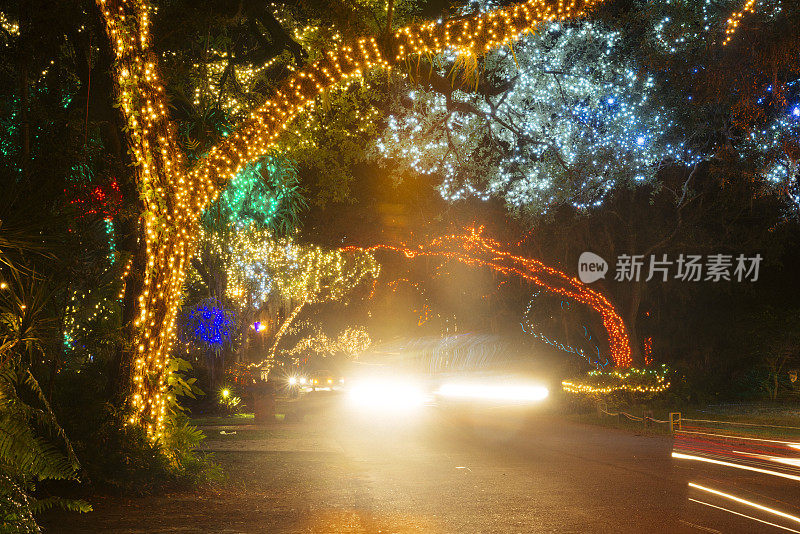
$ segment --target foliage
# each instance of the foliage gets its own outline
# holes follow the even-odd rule
[[[54,403],[58,406],[58,414],[75,446],[76,455],[82,459],[84,478],[93,490],[129,495],[149,494],[173,487],[190,486],[219,479],[219,468],[210,457],[195,450],[202,437],[186,423],[186,418],[172,402],[163,443],[155,443],[138,427],[127,424],[128,412],[120,407],[121,401],[109,402],[106,392],[112,375],[102,361],[94,361],[74,370],[69,370],[59,374]],[[177,392],[187,392],[171,374],[168,382],[174,387],[169,393],[172,401],[181,402]],[[177,364],[181,373],[185,372],[184,365]],[[191,383],[192,394],[197,394]]]
[[[176,474],[178,482],[187,485],[196,485],[200,483],[215,482],[222,480],[223,474],[221,467],[214,462],[212,454],[199,452],[197,449],[206,436],[196,426],[192,425],[184,414],[171,418],[165,429],[164,450],[171,462],[171,471]]]
[[[562,384],[564,391],[570,394],[587,397],[618,406],[623,405],[627,406],[651,400],[661,395],[670,388],[672,379],[665,364],[660,367],[653,369],[640,369],[632,368],[621,370],[594,370],[589,372],[587,376],[564,381]]]
[[[48,339],[52,339],[52,323],[47,316],[50,294],[46,283],[38,279],[35,274],[23,275],[19,267],[0,249],[7,267],[11,271],[10,284],[4,280],[0,294],[0,530],[12,532],[39,532],[34,515],[53,507],[80,512],[91,511],[87,502],[58,497],[38,498],[36,490],[41,483],[52,480],[78,480],[79,463],[68,438],[59,424],[47,398],[32,370],[37,361],[41,361]]]
[[[206,394],[196,384],[198,378],[186,376],[193,368],[190,362],[177,356],[173,356],[169,362],[167,370],[167,379],[166,384],[169,392],[168,407],[171,418],[176,418],[188,411],[180,404],[180,399],[195,399]]]
[[[795,2],[783,0],[767,0],[758,3],[758,8],[747,15],[733,35],[725,35],[731,15],[742,6],[732,1],[673,2],[665,0],[647,3],[616,18],[615,24],[625,29],[626,47],[646,59],[653,76],[660,82],[662,101],[677,114],[676,118],[691,149],[706,158],[716,157],[741,168],[752,167],[754,177],[765,182],[784,195],[787,207],[797,213],[798,201],[798,150],[800,110],[795,111],[800,101],[800,60],[795,50],[800,28],[800,10]]]
[[[250,165],[235,176],[220,194],[219,198],[206,209],[203,216],[203,225],[207,231],[228,235],[233,231],[252,226],[261,229],[270,229],[278,235],[288,235],[298,226],[300,213],[306,208],[293,162],[285,156],[271,155],[254,164]]]
[[[225,309],[214,298],[200,303],[185,314],[185,319],[181,322],[184,326],[184,340],[209,351],[218,351],[226,346],[230,346],[234,341],[234,334],[232,326],[234,322],[233,313]]]
[[[349,358],[356,358],[370,347],[372,341],[364,326],[347,328],[334,338],[330,338],[318,328],[313,328],[311,333],[299,339],[293,347],[284,353],[292,358],[294,364],[299,363],[299,359],[304,355],[332,356],[338,354],[342,354]]]
[[[240,413],[242,407],[242,398],[236,395],[236,392],[228,386],[222,388],[219,392],[218,400],[219,404],[222,408],[223,413],[230,414],[235,414]]]
[[[196,278],[197,282],[215,280],[206,287],[214,287],[236,312],[236,317],[229,320],[225,327],[231,342],[225,346],[236,349],[244,342],[257,316],[260,324],[266,313],[284,311],[281,317],[275,317],[276,330],[272,332],[272,346],[267,359],[272,360],[276,348],[287,328],[306,306],[343,299],[364,281],[378,276],[380,269],[373,255],[363,251],[329,250],[319,246],[301,243],[291,237],[276,237],[269,229],[260,229],[253,224],[232,233],[227,240],[222,240],[219,235],[203,236],[210,257],[214,258],[215,274],[212,278],[208,269],[211,262],[196,268],[205,270],[204,276]],[[185,340],[189,341],[199,324],[194,308],[182,323]],[[199,306],[206,313],[213,308],[205,299]],[[221,305],[215,304],[216,309],[222,309]]]
[[[37,486],[49,480],[77,480],[79,465],[70,443],[55,418],[37,381],[28,370],[20,368],[6,352],[6,361],[0,369],[0,532],[39,532],[34,516],[53,507],[76,512],[91,512],[91,506],[84,501],[53,496],[42,498],[35,497]],[[19,398],[21,393],[32,397],[41,407],[35,407]],[[61,447],[56,446],[48,437],[56,437],[61,443]]]
[[[687,157],[680,141],[671,141],[672,118],[656,99],[654,78],[642,72],[635,58],[629,57],[623,47],[621,34],[596,21],[576,24],[552,23],[508,48],[491,53],[481,60],[478,83],[457,77],[456,57],[447,55],[432,60],[429,74],[419,73],[417,83],[409,89],[400,84],[385,131],[377,142],[377,153],[421,173],[442,176],[441,195],[452,201],[472,196],[504,198],[511,208],[536,214],[566,202],[585,208],[599,205],[610,190],[654,179],[660,166]]]
[[[800,310],[794,309],[783,310],[772,307],[765,307],[750,316],[745,330],[747,334],[741,341],[743,346],[748,348],[754,358],[756,365],[751,373],[751,378],[756,380],[757,388],[772,401],[778,400],[782,393],[788,396],[799,392],[796,383],[797,371],[800,367]],[[795,372],[795,383],[791,381],[791,372]]]
[[[311,195],[312,202],[318,206],[334,203],[352,204],[354,200],[354,185],[353,167],[370,160],[370,148],[376,137],[381,131],[385,110],[389,104],[387,78],[376,73],[361,80],[352,80],[342,86],[333,88],[322,96],[319,103],[297,119],[293,123],[281,137],[280,150],[296,161],[309,182],[306,187]]]

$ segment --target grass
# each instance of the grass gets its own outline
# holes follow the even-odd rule
[[[570,420],[586,424],[590,424],[634,432],[637,434],[650,435],[671,435],[669,424],[661,423],[656,423],[646,426],[643,421],[634,421],[622,416],[599,415],[592,411],[591,413],[573,414],[567,416]],[[660,420],[668,420],[668,414],[660,414],[654,410],[653,417]],[[628,410],[623,410],[632,415],[641,416]]]
[[[237,414],[222,416],[199,417],[190,419],[193,425],[200,426],[226,426],[247,425],[254,424],[254,413],[244,413],[242,414]]]
[[[800,407],[793,405],[755,404],[730,404],[699,407],[666,408],[662,406],[650,408],[655,419],[668,421],[670,412],[680,412],[684,422],[684,427],[694,426],[707,428],[728,434],[773,439],[800,437]],[[631,431],[641,434],[665,435],[670,433],[669,423],[655,423],[647,428],[642,421],[632,421],[623,416],[598,415],[595,411],[567,416],[575,421]],[[643,407],[622,409],[608,409],[609,412],[616,413],[622,411],[638,417],[642,417]],[[705,421],[718,421],[718,423],[710,423]]]
[[[700,419],[709,419],[725,421],[800,427],[800,406],[795,405],[767,404],[726,404],[724,405],[712,405],[702,408],[689,408],[685,410],[685,417]]]

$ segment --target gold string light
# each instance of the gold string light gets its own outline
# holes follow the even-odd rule
[[[138,299],[138,313],[134,321],[135,334],[130,401],[132,412],[129,423],[142,425],[153,439],[158,439],[162,433],[166,411],[166,363],[175,338],[175,323],[187,265],[193,243],[193,234],[189,230],[197,225],[196,189],[188,178],[184,159],[168,116],[164,89],[157,72],[156,57],[149,44],[150,6],[142,0],[97,0],[116,56],[115,71],[118,101],[126,122],[126,133],[135,165],[135,175],[144,210],[141,221],[145,240],[146,258],[143,287]]]
[[[351,358],[355,358],[369,348],[372,343],[371,339],[364,327],[349,327],[335,338],[329,338],[324,332],[316,331],[312,334],[305,337],[296,343],[294,347],[286,352],[287,355],[293,357],[295,365],[298,363],[298,355],[307,351],[311,351],[316,354],[320,354],[333,355],[339,353],[343,353]]]
[[[592,371],[588,373],[589,377],[584,383],[573,380],[562,381],[562,387],[565,392],[576,394],[605,395],[618,392],[654,394],[666,391],[671,385],[666,376],[668,371],[665,365],[658,369],[632,369],[605,371]]]
[[[324,57],[294,72],[272,98],[250,114],[241,126],[207,154],[194,169],[189,170],[168,115],[164,88],[158,74],[156,55],[150,46],[150,15],[152,8],[146,0],[97,0],[115,55],[115,74],[119,104],[126,122],[126,133],[135,165],[135,176],[144,208],[142,219],[145,240],[146,258],[143,287],[138,299],[138,315],[134,322],[135,330],[130,423],[142,425],[154,440],[162,435],[166,410],[166,363],[175,340],[176,320],[188,263],[195,249],[199,217],[205,207],[217,198],[221,187],[247,165],[265,156],[289,123],[309,106],[324,90],[377,68],[390,69],[390,61],[383,54],[376,38],[366,37],[328,52]],[[451,21],[433,22],[401,28],[394,33],[391,60],[402,63],[416,56],[451,51],[462,57],[474,58],[492,49],[509,44],[541,23],[579,17],[605,0],[530,0],[524,3]]]
[[[731,40],[737,31],[742,20],[747,13],[754,13],[757,0],[747,0],[747,1],[741,10],[733,13],[727,20],[727,23],[725,33],[726,35],[722,45],[727,45]]]
[[[338,250],[328,250],[315,245],[299,244],[290,237],[276,238],[270,230],[248,227],[239,230],[225,239],[204,237],[209,243],[209,251],[224,258],[227,283],[226,294],[230,299],[244,299],[252,288],[254,280],[268,280],[270,288],[256,288],[267,293],[274,290],[287,300],[310,303],[339,300],[368,278],[378,278],[380,267],[372,254],[345,252]],[[266,300],[267,294],[249,295],[249,301],[260,303]]]

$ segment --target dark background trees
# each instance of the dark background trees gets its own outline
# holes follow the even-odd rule
[[[422,58],[419,65],[398,65],[393,74],[373,73],[330,91],[289,128],[276,149],[293,172],[291,180],[269,170],[265,187],[255,198],[276,198],[284,182],[303,200],[277,213],[270,227],[303,243],[329,246],[417,243],[477,225],[510,248],[576,275],[579,253],[590,249],[613,263],[619,254],[761,254],[764,259],[758,283],[614,282],[613,275],[598,285],[624,316],[639,365],[647,343],[656,363],[667,362],[687,377],[693,401],[729,398],[776,399],[796,395],[798,268],[798,163],[800,159],[800,8],[791,0],[769,0],[745,19],[732,41],[723,45],[725,22],[739,2],[608,2],[588,20],[548,26],[519,44],[464,63],[453,57]],[[79,459],[97,457],[98,442],[116,450],[92,474],[99,481],[132,451],[109,437],[121,423],[130,329],[144,261],[139,220],[141,209],[111,79],[111,53],[94,2],[0,1],[0,278],[15,309],[3,311],[3,337],[12,342],[17,371],[30,371],[45,398],[75,441]],[[166,0],[155,3],[153,35],[183,148],[192,160],[226,135],[294,69],[354,36],[373,33],[386,41],[390,22],[386,2],[309,1],[272,4],[247,0],[214,1]],[[325,303],[303,318],[335,335],[349,325],[365,325],[376,341],[405,336],[490,331],[525,338],[531,351],[554,351],[587,367],[583,360],[542,340],[598,351],[607,350],[601,327],[586,309],[464,265],[381,255],[384,273],[374,290],[355,292],[348,303]],[[392,1],[392,28],[419,17],[457,16],[487,7],[486,2]],[[187,290],[187,303],[224,298],[219,260],[208,251],[196,257],[197,283]],[[155,474],[170,461],[154,457],[141,438],[138,460]],[[462,197],[451,193],[467,183],[473,192]],[[225,234],[227,222],[207,228]]]

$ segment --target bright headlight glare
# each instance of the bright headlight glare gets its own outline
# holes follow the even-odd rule
[[[457,383],[445,383],[438,389],[437,394],[443,397],[458,399],[469,399],[495,401],[530,402],[535,402],[543,400],[548,397],[549,392],[546,387],[538,385],[509,385],[487,384]]]
[[[296,377],[292,376],[293,377],[289,377],[288,381],[289,385],[291,385],[293,386],[297,384],[298,380]]]
[[[357,383],[352,383],[349,389],[348,398],[351,404],[363,409],[390,411],[404,411],[416,409],[425,404],[427,397],[422,387],[412,382],[407,382],[387,380],[375,380],[373,381],[361,381]]]

